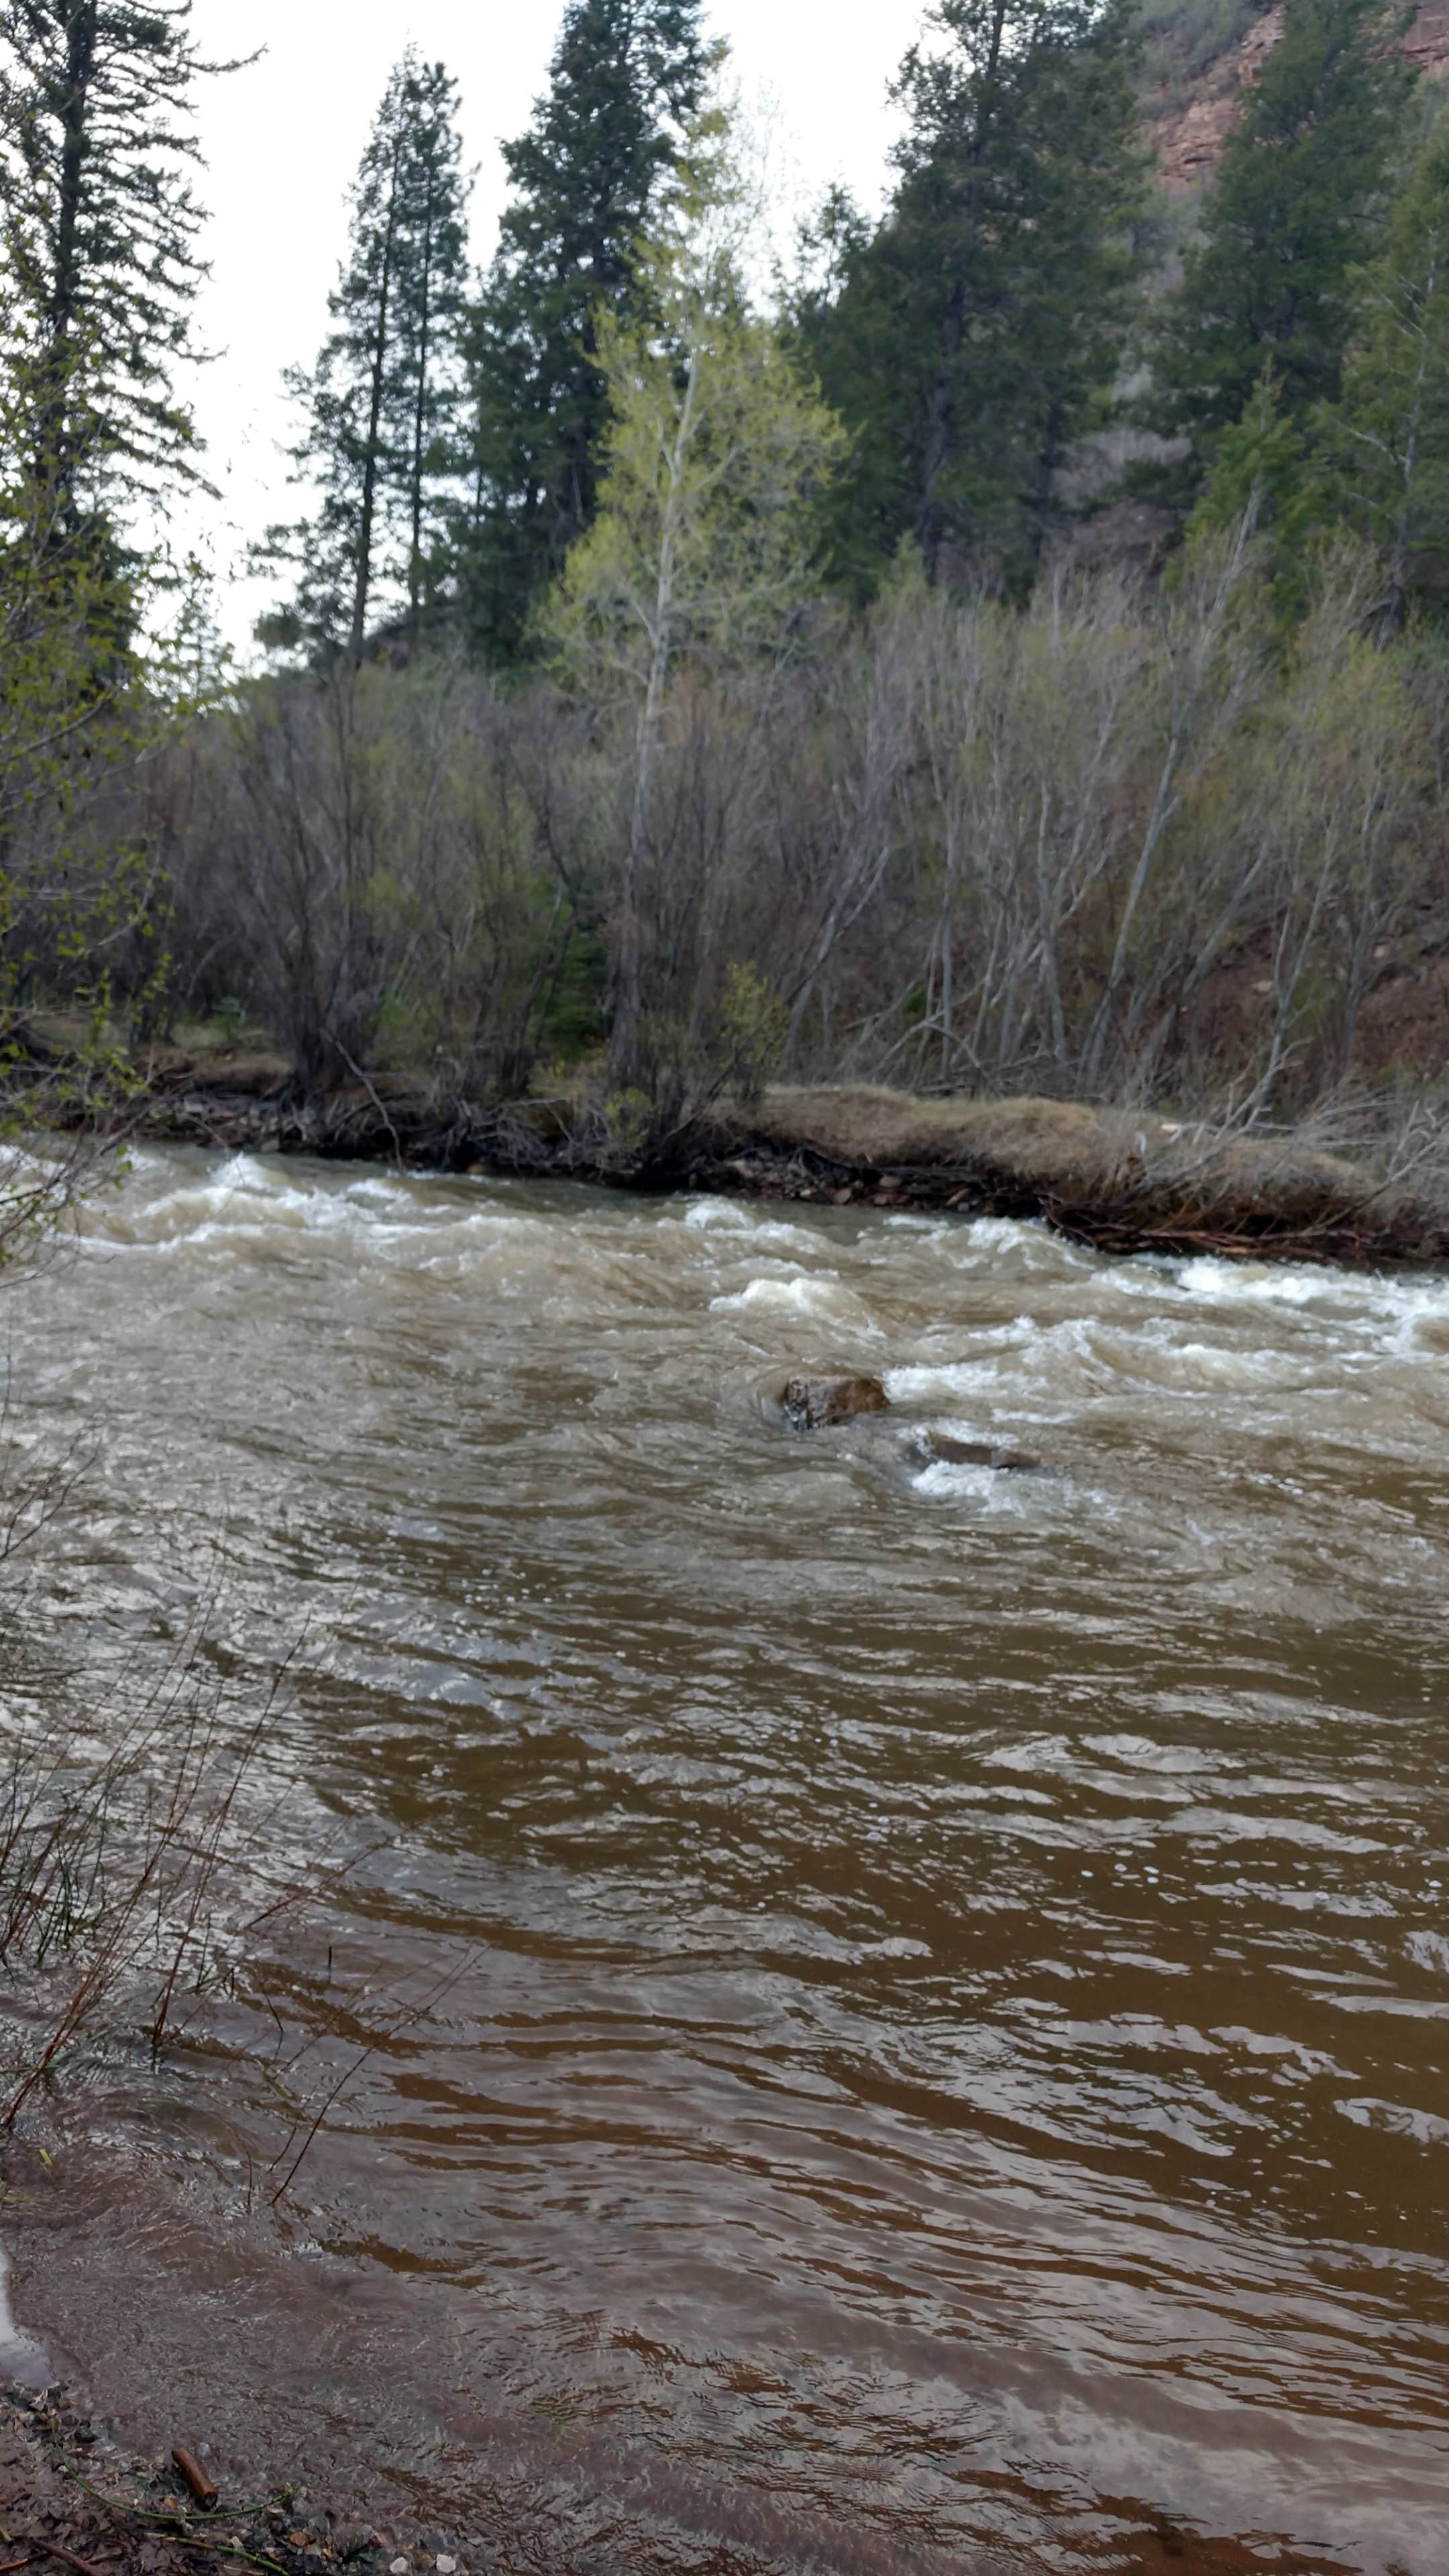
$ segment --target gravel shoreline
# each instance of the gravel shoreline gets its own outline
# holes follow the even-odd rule
[[[326,2576],[331,2568],[354,2570],[354,2576],[481,2576],[499,2564],[493,2551],[403,2529],[385,2530],[349,2518],[344,2501],[285,2487],[263,2497],[231,2492],[221,2479],[215,2504],[201,2504],[172,2457],[136,2458],[115,2439],[116,2429],[88,2414],[81,2391],[59,2384],[42,2391],[14,2388],[0,2391],[0,2569],[10,2576],[32,2567],[38,2576],[174,2576],[218,2576],[239,2566],[261,2569],[264,2576]],[[204,2475],[215,2476],[204,2445],[189,2444]]]

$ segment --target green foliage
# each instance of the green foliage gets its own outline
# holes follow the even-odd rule
[[[384,1060],[471,1102],[521,1093],[542,1049],[597,1040],[600,970],[588,909],[588,886],[553,873],[530,791],[557,798],[558,750],[549,737],[531,745],[526,705],[507,731],[503,702],[454,655],[422,654],[403,664],[339,656],[320,673],[290,671],[246,681],[192,737],[185,863],[177,859],[179,939],[189,957],[208,960],[207,1002],[233,991],[289,1057],[307,1088],[359,1080],[357,1068]],[[592,818],[572,812],[548,823],[567,844],[566,867],[577,866]]]
[[[1138,16],[1142,36],[1144,87],[1148,93],[1180,103],[1186,99],[1196,78],[1240,43],[1256,22],[1266,14],[1264,0],[1141,0]]]
[[[138,639],[161,607],[162,569],[128,544],[123,514],[196,476],[194,427],[172,381],[189,348],[200,214],[191,190],[193,82],[205,66],[190,40],[183,0],[19,0],[0,9],[0,235],[4,256],[0,390],[0,1136],[8,1142],[0,1178],[0,1259],[57,1217],[77,1184],[80,1157],[16,1164],[16,1140],[37,1117],[65,1120],[112,1109],[135,1085],[115,1023],[119,986],[141,1026],[160,1011],[166,983],[165,890],[137,802],[136,780],[189,701],[189,597],[168,642],[154,637],[144,660]]]
[[[789,1017],[786,1005],[753,963],[734,960],[727,969],[718,1016],[718,1038],[723,1086],[743,1105],[756,1103],[779,1070],[785,1051]]]
[[[195,269],[185,0],[0,0],[7,358],[0,360],[0,1154],[38,1104],[77,1116],[134,1081],[124,1039],[165,1019],[172,939],[184,951],[186,1005],[230,1043],[246,1025],[275,1035],[304,1086],[356,1085],[387,1064],[461,1103],[524,1099],[541,1063],[602,1151],[638,1165],[722,1088],[751,1100],[781,1069],[1084,1092],[1194,1081],[1227,1054],[1211,994],[1251,954],[1262,1011],[1234,1066],[1268,1106],[1348,1059],[1382,939],[1421,899],[1441,847],[1445,724],[1426,623],[1389,624],[1449,605],[1449,128],[1438,129],[1382,236],[1408,81],[1392,0],[1291,0],[1157,334],[1156,421],[1182,443],[1188,538],[1162,585],[1038,564],[1123,364],[1142,231],[1141,32],[1183,66],[1242,29],[1253,0],[937,0],[897,86],[906,129],[883,222],[833,191],[805,238],[785,320],[755,301],[756,216],[711,92],[702,0],[568,0],[547,94],[507,156],[512,190],[496,261],[469,305],[455,85],[409,51],[390,79],[352,196],[352,232],[294,459],[318,506],[270,542],[294,578],[268,634],[308,662],[205,700],[186,633],[155,647],[153,571],[128,550],[122,504],[195,465],[172,385]]]
[[[455,530],[463,625],[492,660],[515,660],[522,651],[532,612],[595,513],[610,400],[599,332],[606,322],[625,329],[649,317],[636,268],[636,245],[660,214],[720,53],[702,35],[700,0],[569,0],[545,95],[526,134],[504,148],[513,193],[502,220],[500,244],[473,318],[470,361],[473,413],[469,460],[474,499]]]
[[[297,577],[294,597],[259,627],[259,639],[276,649],[361,654],[380,597],[388,614],[402,613],[412,643],[441,614],[447,570],[444,540],[456,483],[467,267],[456,85],[441,64],[425,65],[410,48],[389,79],[353,189],[350,245],[329,304],[334,326],[311,375],[293,369],[287,384],[307,419],[293,458],[300,478],[321,485],[321,502],[310,519],[269,530],[260,558],[292,567]]]
[[[608,959],[596,931],[579,925],[572,928],[554,963],[539,1024],[540,1050],[562,1068],[572,1067],[600,1047],[607,1030]]]
[[[1318,404],[1335,398],[1352,314],[1352,272],[1371,252],[1382,217],[1392,159],[1413,75],[1397,46],[1405,16],[1394,0],[1286,0],[1282,33],[1224,150],[1202,237],[1188,255],[1181,284],[1166,306],[1155,361],[1156,425],[1190,442],[1191,457],[1179,479],[1189,491],[1199,487],[1219,437],[1249,409],[1266,361],[1271,363],[1283,413],[1303,427]]]
[[[640,254],[651,323],[601,319],[597,346],[611,412],[598,514],[570,555],[541,624],[557,670],[570,690],[620,708],[634,738],[628,794],[630,820],[619,894],[611,1069],[617,1082],[636,1080],[642,1039],[646,888],[657,854],[656,785],[672,683],[682,665],[718,680],[789,656],[814,590],[815,507],[841,457],[843,434],[770,321],[751,313],[742,289],[739,259],[742,192],[728,153],[705,133],[673,224]]]
[[[1387,570],[1389,615],[1400,622],[1412,602],[1442,616],[1449,607],[1449,117],[1440,117],[1394,210],[1382,256],[1360,277],[1356,327],[1345,370],[1341,404],[1323,423],[1323,438],[1332,460],[1334,497],[1343,518],[1377,546]]]
[[[1135,137],[1137,32],[1126,0],[940,0],[927,22],[930,41],[909,53],[896,92],[908,115],[897,187],[883,224],[871,233],[838,194],[828,205],[811,246],[825,257],[825,277],[797,300],[801,344],[828,397],[856,436],[852,473],[839,484],[831,522],[836,569],[851,588],[869,592],[905,536],[915,538],[933,581],[950,563],[1020,579],[1033,568],[1051,506],[1054,473],[1112,369],[1131,271],[1128,234],[1143,175]]]
[[[609,1142],[615,1152],[627,1159],[637,1157],[646,1150],[655,1125],[655,1101],[649,1092],[637,1087],[628,1087],[605,1094],[602,1104],[603,1122]]]
[[[98,1120],[132,1097],[137,1084],[120,1021],[145,1029],[164,1011],[168,972],[168,887],[146,811],[145,784],[151,766],[208,685],[205,629],[187,592],[178,604],[170,570],[121,547],[102,520],[63,507],[47,460],[36,456],[34,425],[44,406],[48,359],[33,357],[22,331],[9,340],[0,359],[0,1263],[61,1215],[86,1173],[85,1148],[31,1162],[20,1149],[31,1128]],[[157,622],[171,608],[169,632]]]
[[[1273,368],[1267,363],[1241,418],[1217,440],[1213,466],[1186,527],[1186,559],[1190,562],[1204,541],[1217,539],[1247,524],[1257,540],[1257,560],[1271,592],[1273,623],[1285,633],[1300,619],[1306,603],[1310,556],[1324,523],[1324,484],[1307,439],[1283,409]]]
[[[107,1116],[134,1095],[137,1079],[118,1023],[121,989],[131,1016],[142,1020],[160,1007],[168,979],[165,890],[145,831],[136,829],[127,808],[138,765],[169,728],[170,715],[112,666],[99,686],[84,583],[62,586],[53,553],[22,571],[15,531],[16,495],[0,493],[0,512],[10,519],[9,555],[0,552],[0,1268],[59,1220],[80,1185],[90,1158],[83,1149],[32,1160],[22,1148],[30,1130]],[[100,614],[114,615],[114,602],[102,597]]]
[[[8,347],[31,392],[30,463],[61,545],[138,499],[153,500],[180,475],[195,478],[196,435],[189,410],[175,392],[174,372],[192,353],[190,308],[204,267],[195,248],[202,217],[188,178],[197,157],[191,92],[205,65],[189,35],[190,0],[4,0],[0,8],[0,230],[6,275]]]
[[[827,486],[844,446],[838,424],[800,373],[774,326],[747,311],[725,266],[695,244],[654,271],[663,327],[656,334],[601,323],[599,356],[612,407],[598,516],[571,554],[542,624],[557,665],[581,691],[611,694],[621,687],[644,703],[664,688],[679,658],[707,661],[716,670],[783,650],[815,591],[813,503]]]

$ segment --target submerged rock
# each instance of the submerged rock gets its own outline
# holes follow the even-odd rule
[[[913,1434],[909,1446],[913,1458],[922,1468],[937,1464],[954,1464],[984,1467],[1000,1472],[1037,1473],[1045,1471],[1045,1461],[1034,1454],[999,1443],[967,1441],[939,1431],[925,1430]]]
[[[873,1377],[857,1375],[798,1375],[792,1375],[785,1381],[780,1398],[782,1408],[794,1429],[806,1430],[829,1426],[889,1410],[889,1399],[881,1382]]]

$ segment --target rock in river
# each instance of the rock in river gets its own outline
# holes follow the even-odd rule
[[[846,1374],[810,1376],[798,1374],[786,1379],[780,1398],[783,1409],[793,1427],[802,1430],[824,1427],[889,1410],[889,1399],[881,1382],[873,1377]]]
[[[1034,1454],[997,1443],[967,1441],[939,1431],[925,1430],[912,1435],[909,1445],[914,1460],[923,1468],[938,1464],[956,1464],[986,1467],[999,1472],[1042,1473],[1045,1462]]]

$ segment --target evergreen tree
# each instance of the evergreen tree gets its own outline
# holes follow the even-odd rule
[[[459,567],[468,629],[494,654],[507,659],[520,651],[531,606],[557,574],[571,545],[592,520],[610,404],[598,338],[603,315],[626,321],[636,316],[635,250],[660,205],[720,54],[701,34],[701,0],[570,0],[545,94],[525,135],[504,148],[512,194],[472,329],[472,509],[458,528]]]
[[[134,1082],[112,1028],[131,961],[137,1027],[155,1010],[165,984],[155,852],[127,820],[138,815],[137,787],[191,704],[191,626],[145,522],[181,481],[199,481],[197,435],[176,375],[190,357],[200,211],[194,198],[194,81],[208,68],[188,36],[189,0],[0,0],[0,1127],[30,1119],[17,1034],[41,997],[75,1015],[76,1033],[57,1069],[50,1111],[61,1125],[120,1105]],[[0,1184],[0,1261],[30,1223],[13,1178]],[[33,1221],[49,1225],[62,1213],[73,1188],[64,1157],[36,1197]]]
[[[1241,418],[1220,434],[1213,464],[1184,532],[1189,552],[1244,527],[1251,529],[1267,586],[1272,622],[1285,631],[1299,620],[1307,602],[1310,559],[1323,527],[1325,500],[1322,472],[1305,435],[1284,409],[1272,364],[1268,360]]]
[[[1182,283],[1168,305],[1155,369],[1157,425],[1192,442],[1192,459],[1182,479],[1189,488],[1200,481],[1215,441],[1250,406],[1266,360],[1271,362],[1282,412],[1303,426],[1316,405],[1335,398],[1352,311],[1351,272],[1370,254],[1386,191],[1388,169],[1413,75],[1395,45],[1405,20],[1394,0],[1286,0],[1282,35],[1223,154],[1202,238],[1188,256]]]
[[[437,550],[442,545],[445,495],[455,473],[464,388],[463,341],[469,285],[465,223],[466,185],[461,172],[457,86],[440,64],[417,70],[410,87],[408,148],[403,156],[397,309],[401,342],[402,456],[399,482],[406,504],[406,582],[409,630],[416,639],[425,607],[425,590],[437,577]]]
[[[1380,548],[1387,568],[1389,614],[1398,622],[1412,599],[1424,600],[1442,613],[1449,604],[1449,115],[1437,123],[1392,217],[1387,243],[1379,259],[1362,277],[1356,329],[1345,371],[1341,406],[1324,427],[1334,465],[1334,492],[1343,515]]]
[[[438,605],[441,536],[456,463],[467,273],[456,85],[442,65],[424,65],[410,49],[391,75],[353,186],[350,246],[329,305],[334,325],[311,375],[291,370],[287,386],[307,414],[306,432],[292,454],[300,477],[320,484],[321,502],[310,519],[268,531],[263,558],[291,562],[299,575],[293,604],[258,627],[265,642],[361,655],[378,600],[403,617],[413,641]]]
[[[817,240],[834,275],[797,308],[802,342],[828,397],[857,433],[856,470],[842,495],[834,539],[844,575],[868,588],[905,536],[916,539],[933,580],[950,556],[1031,562],[1042,539],[1054,472],[1111,366],[1115,334],[1129,278],[1129,224],[1140,186],[1134,81],[1136,38],[1128,0],[939,0],[928,23],[930,41],[909,53],[896,90],[910,121],[898,158],[900,178],[883,226],[870,235],[845,200],[832,201]]]
[[[112,530],[117,515],[154,498],[178,477],[195,479],[198,442],[190,410],[175,388],[176,368],[192,355],[192,303],[205,268],[195,249],[202,216],[189,177],[199,155],[192,119],[197,74],[231,67],[204,63],[189,34],[190,0],[0,0],[0,240],[4,258],[6,351],[11,389],[23,389],[30,471],[48,544],[73,551],[85,527]]]

